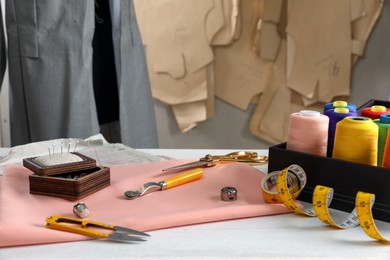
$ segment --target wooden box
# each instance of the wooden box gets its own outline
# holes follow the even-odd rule
[[[77,200],[89,195],[110,185],[110,171],[109,167],[97,167],[95,160],[78,153],[71,153],[75,156],[78,156],[81,160],[76,162],[62,163],[48,166],[40,164],[37,159],[38,157],[27,158],[23,160],[23,166],[35,172],[29,176],[30,193],[35,194],[59,197],[71,200]]]

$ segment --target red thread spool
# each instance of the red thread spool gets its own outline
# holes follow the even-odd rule
[[[361,114],[361,116],[371,118],[372,120],[380,118],[381,115],[384,114],[390,114],[390,108],[385,108],[387,107],[379,105],[376,105],[362,109]]]

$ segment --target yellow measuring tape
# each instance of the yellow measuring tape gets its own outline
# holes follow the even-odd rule
[[[372,212],[372,208],[374,204],[375,200],[375,195],[370,193],[360,192],[358,192],[356,198],[356,208],[360,225],[363,229],[366,234],[372,238],[378,240],[386,242],[390,242],[390,240],[382,236],[377,227],[375,224]]]
[[[349,228],[358,226],[359,222],[358,217],[356,212],[356,208],[341,221],[339,222],[334,221],[330,214],[329,210],[329,206],[333,198],[334,193],[333,189],[325,186],[317,185],[314,191],[313,196],[313,206],[316,214],[319,219],[323,222],[332,226],[339,228]]]
[[[312,206],[308,208],[300,205],[295,200],[306,185],[307,177],[304,171],[299,165],[293,164],[280,171],[273,172],[267,175],[262,182],[262,188],[264,201],[268,203],[282,203],[294,212],[311,217],[317,217],[323,222],[331,226],[342,229],[355,227],[360,225],[368,236],[377,240],[390,242],[390,241],[382,236],[375,225],[372,210],[375,199],[375,195],[370,193],[358,192],[356,198],[355,209],[340,221],[335,221],[329,211],[329,206],[333,198],[334,192],[332,188],[320,185],[316,186],[313,193]],[[277,192],[273,191],[276,185]]]
[[[266,203],[283,203],[283,202],[277,191],[272,189],[275,189],[277,181],[280,171],[275,171],[270,173],[269,173],[266,178],[264,178],[261,185],[262,185],[263,198]],[[302,189],[299,184],[297,179],[295,175],[289,173],[286,180],[288,188],[290,193],[293,198],[297,198]]]

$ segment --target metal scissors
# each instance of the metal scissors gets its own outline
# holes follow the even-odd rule
[[[77,233],[83,235],[107,239],[120,242],[129,242],[146,241],[141,237],[146,237],[150,235],[136,230],[131,229],[104,223],[67,217],[61,216],[51,216],[46,218],[47,223],[46,227],[53,229],[70,232]],[[114,233],[106,232],[102,231],[102,229],[112,230],[116,231]],[[95,229],[97,230],[88,227],[94,227],[99,229]]]
[[[233,162],[240,162],[245,163],[251,165],[260,165],[268,163],[268,157],[266,156],[260,155],[256,152],[244,151],[239,151],[235,152],[229,153],[225,155],[214,155],[208,154],[201,158],[197,161],[168,168],[161,170],[165,172],[172,171],[177,171],[197,167],[209,167],[214,166],[218,164]]]

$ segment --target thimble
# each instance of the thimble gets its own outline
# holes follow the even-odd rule
[[[89,214],[89,210],[86,205],[82,202],[78,202],[78,203],[74,205],[73,209],[73,213],[77,216],[81,218],[84,218],[88,216]]]
[[[225,187],[221,189],[221,199],[224,201],[233,201],[237,200],[237,189],[233,187]]]

